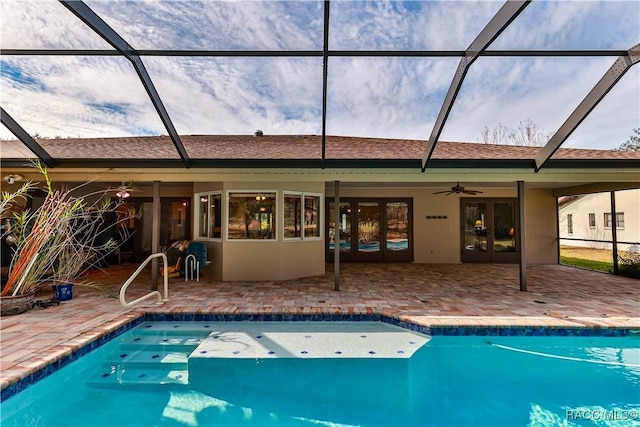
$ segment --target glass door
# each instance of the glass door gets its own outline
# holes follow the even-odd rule
[[[411,218],[412,212],[411,199],[402,200],[349,198],[340,200],[340,217],[336,226],[335,216],[335,203],[329,200],[326,204],[328,221],[326,258],[328,262],[333,261],[333,253],[335,246],[336,227],[340,237],[340,247],[341,261],[374,262],[392,261],[401,262],[413,262],[413,254],[411,238],[412,230]]]
[[[161,225],[160,246],[162,247],[171,245],[173,242],[181,240],[190,240],[190,204],[191,200],[188,198],[161,198],[161,216],[160,221]]]
[[[493,203],[493,222],[492,243],[493,257],[497,262],[503,258],[507,260],[513,258],[508,255],[517,253],[516,236],[516,213],[515,202],[508,202],[497,202]]]
[[[518,243],[516,239],[517,233],[517,226],[516,222],[517,214],[517,204],[515,199],[461,199],[461,262],[517,262]]]
[[[382,235],[381,230],[381,207],[380,202],[361,201],[357,203],[357,208],[356,212],[358,240],[357,249],[355,256],[355,261],[382,261],[382,256],[381,239]]]
[[[487,228],[489,220],[487,202],[463,202],[462,222],[462,262],[474,261],[479,262],[489,262],[490,258],[488,244]]]
[[[328,209],[327,218],[329,218],[328,225],[328,250],[327,259],[333,260],[333,252],[335,248],[337,234],[339,236],[338,240],[340,250],[341,260],[346,261],[350,261],[353,257],[351,249],[352,232],[351,229],[351,215],[352,213],[351,202],[340,202],[340,215],[336,225],[335,212],[335,202],[327,203]]]
[[[384,239],[385,243],[384,248],[384,258],[388,261],[413,261],[410,235],[411,231],[411,204],[407,201],[387,201],[385,204],[386,224]]]

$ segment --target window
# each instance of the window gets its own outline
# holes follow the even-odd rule
[[[307,238],[311,237],[320,238],[320,215],[321,209],[320,207],[321,195],[305,195],[303,196],[304,206],[304,233],[303,237]]]
[[[320,228],[319,217],[321,196],[316,194],[309,194],[286,192],[284,194],[284,231],[283,235],[285,239],[297,239],[320,238]]]
[[[244,192],[236,191],[228,193],[228,226],[227,235],[229,240],[275,240],[276,220],[276,203],[277,197],[275,191],[251,192]]]
[[[624,229],[624,213],[622,212],[617,212],[616,215],[616,229]],[[606,228],[611,228],[612,226],[612,214],[610,213],[604,213],[604,223]]]
[[[199,200],[198,205],[198,215],[197,236],[200,238],[221,238],[221,214],[222,198],[220,192],[216,193],[202,193],[196,194],[196,200]]]
[[[595,213],[590,213],[588,214],[589,222],[589,228],[595,228],[596,226],[596,222]]]
[[[567,214],[567,230],[569,235],[572,235],[573,233],[573,215],[571,214]]]

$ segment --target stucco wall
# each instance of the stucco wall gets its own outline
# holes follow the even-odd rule
[[[459,248],[459,206],[453,198],[440,195],[432,195],[439,189],[416,188],[345,188],[340,190],[340,198],[353,197],[382,197],[413,198],[413,228],[414,250],[414,263],[460,263]],[[446,219],[426,219],[425,216],[446,216]],[[333,192],[328,192],[328,197],[333,197]]]
[[[534,264],[557,264],[558,260],[557,239],[556,240],[557,220],[555,202],[555,198],[550,190],[528,189],[525,194],[526,259],[527,263]]]
[[[283,191],[306,192],[324,194],[324,183],[243,182],[229,182],[221,183],[212,182],[194,184],[194,192],[198,193],[222,190],[225,203],[222,214],[223,234],[222,239],[199,239],[206,243],[209,252],[208,257],[212,262],[213,275],[217,280],[232,281],[283,280],[325,274],[324,253],[324,219],[321,214],[321,239],[311,240],[283,240],[282,227],[283,222],[282,199]],[[253,241],[227,239],[224,226],[227,222],[226,196],[227,191],[252,190],[274,191],[278,192],[276,226],[278,239]],[[323,209],[324,197],[322,201],[321,209]]]
[[[330,185],[325,193],[324,183],[239,182],[215,183],[194,183],[194,192],[222,191],[225,198],[227,191],[242,190],[274,190],[278,192],[277,241],[249,241],[227,240],[224,231],[221,240],[205,239],[212,264],[207,274],[213,274],[216,279],[230,281],[284,280],[294,278],[325,274],[325,246],[324,231],[326,222],[323,196],[321,222],[322,240],[296,241],[285,241],[282,237],[282,194],[284,190],[325,194],[326,197],[333,197],[333,189]],[[413,199],[414,263],[460,263],[460,197],[456,195],[447,196],[433,194],[438,188],[393,187],[363,188],[344,187],[340,189],[341,198],[354,197],[392,197]],[[526,246],[527,262],[534,264],[552,264],[557,262],[555,199],[551,190],[526,189]],[[516,188],[475,188],[483,190],[481,198],[517,197]],[[223,224],[227,223],[227,211],[223,208]],[[427,220],[427,216],[447,217]]]
[[[456,195],[432,194],[447,187],[442,188],[341,188],[340,193],[341,198],[352,197],[384,197],[413,198],[413,219],[414,263],[460,263],[460,197]],[[504,197],[517,197],[517,191],[514,183],[514,188],[486,188],[472,187],[484,191],[480,196],[493,198]],[[555,200],[549,191],[543,193],[549,198],[548,203],[555,207]],[[556,221],[553,206],[546,221]],[[533,256],[533,250],[531,262],[542,262],[539,256]],[[447,218],[427,219],[426,216],[438,216]],[[331,188],[327,193],[327,197],[333,197],[333,192]],[[540,203],[540,197],[538,197],[536,203]],[[544,246],[549,246],[549,242],[545,242]]]

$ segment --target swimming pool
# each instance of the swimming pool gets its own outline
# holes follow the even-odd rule
[[[1,425],[14,426],[206,426],[267,425],[271,426],[342,425],[402,426],[537,425],[604,425],[640,425],[640,337],[635,335],[612,337],[507,336],[493,335],[448,336],[441,330],[431,337],[379,322],[202,322],[145,322],[2,403]]]

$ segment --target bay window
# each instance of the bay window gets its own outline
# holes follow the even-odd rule
[[[227,235],[229,240],[276,240],[276,204],[277,196],[275,191],[234,191],[228,193],[228,226]]]
[[[320,206],[321,196],[318,194],[311,194],[291,192],[284,192],[284,239],[299,239],[320,238],[320,214],[321,210]]]
[[[198,208],[198,215],[197,236],[200,238],[221,238],[221,213],[222,197],[220,192],[215,192],[213,193],[199,193],[195,195]]]

